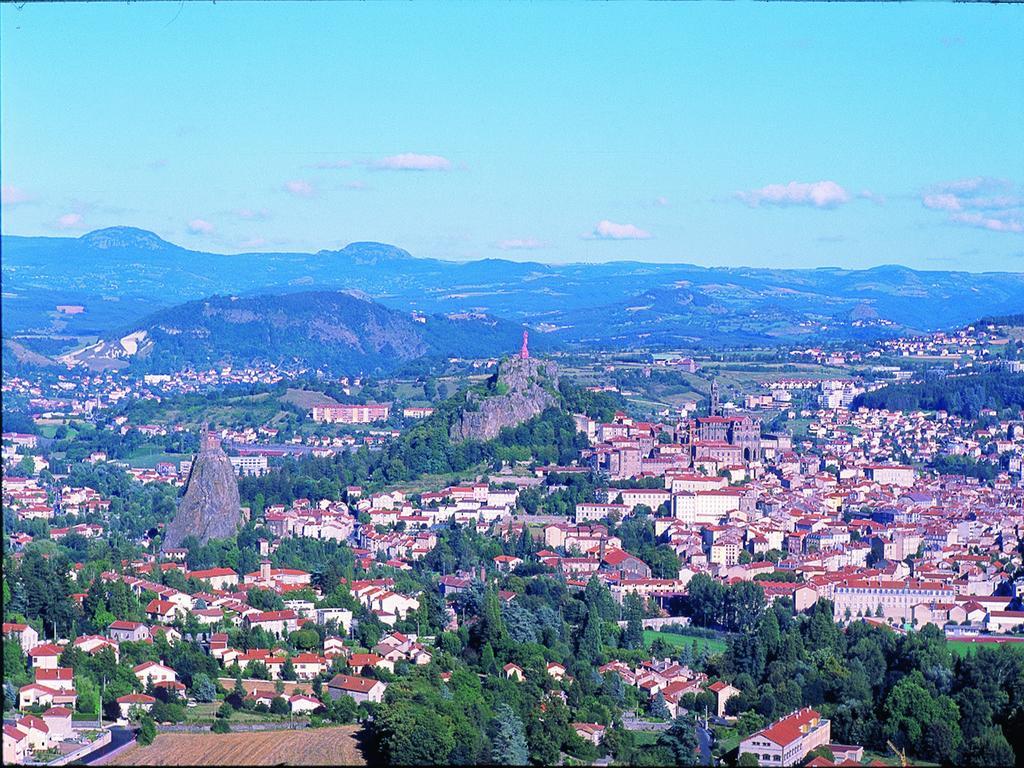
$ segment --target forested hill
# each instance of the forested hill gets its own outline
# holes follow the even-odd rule
[[[129,364],[146,371],[172,371],[185,366],[206,366],[222,363],[242,365],[258,361],[280,363],[296,360],[311,366],[352,373],[391,371],[405,362],[425,356],[491,356],[516,349],[521,342],[522,325],[481,315],[453,316],[436,315],[424,316],[390,309],[372,301],[344,292],[320,291],[244,298],[217,296],[158,311],[113,336],[63,359],[96,367]]]
[[[953,375],[933,378],[919,383],[895,384],[857,396],[851,406],[855,408],[864,407],[894,411],[939,410],[966,418],[977,418],[983,406],[998,410],[1010,408],[1019,409],[1024,407],[1024,374],[992,372],[988,373]]]

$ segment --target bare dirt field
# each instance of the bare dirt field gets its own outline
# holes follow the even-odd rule
[[[354,735],[360,726],[346,726],[290,731],[241,732],[224,734],[202,733],[162,733],[147,747],[133,746],[118,755],[106,765],[168,766],[173,765],[220,766],[245,765],[288,765],[303,766],[326,765],[366,765]]]

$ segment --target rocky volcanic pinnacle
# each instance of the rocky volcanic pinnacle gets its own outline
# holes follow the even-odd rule
[[[162,546],[163,550],[180,547],[186,537],[193,535],[203,544],[214,538],[222,538],[234,535],[243,522],[236,476],[229,459],[214,436],[203,434],[200,451],[193,462],[184,494],[174,520],[167,526]]]
[[[558,388],[557,367],[552,363],[530,358],[517,357],[506,360],[500,364],[497,377],[498,388],[504,393],[487,397],[483,397],[471,392],[467,398],[468,409],[462,412],[450,429],[450,438],[456,442],[471,439],[485,441],[495,438],[502,428],[516,426],[539,414],[546,409],[558,404],[558,400],[548,388]]]

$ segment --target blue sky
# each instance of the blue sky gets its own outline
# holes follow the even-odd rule
[[[146,228],[187,247],[221,252],[333,248],[355,240],[389,241],[421,256],[457,259],[496,257],[550,261],[682,261],[710,265],[862,267],[891,262],[927,269],[1022,270],[1024,258],[1024,9],[1005,6],[631,3],[399,4],[229,2],[1,6],[3,233],[67,236],[118,223]]]

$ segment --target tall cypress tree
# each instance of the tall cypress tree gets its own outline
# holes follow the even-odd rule
[[[601,619],[595,607],[590,607],[587,611],[584,627],[579,642],[578,651],[580,658],[594,663],[600,659],[602,647]]]
[[[506,630],[501,613],[500,601],[497,592],[494,588],[488,587],[485,593],[479,630],[479,640],[481,644],[489,644],[495,647],[499,647],[503,644],[506,634]]]
[[[528,764],[528,750],[523,723],[513,710],[504,702],[495,707],[494,734],[492,742],[491,759],[494,764],[519,766]]]
[[[630,592],[625,599],[625,609],[627,622],[623,638],[623,645],[629,649],[639,649],[643,647],[643,630],[642,623],[643,609],[640,597],[635,593]]]

